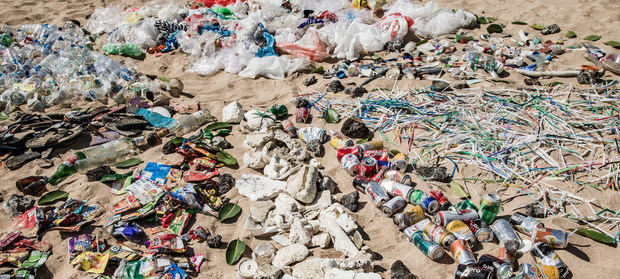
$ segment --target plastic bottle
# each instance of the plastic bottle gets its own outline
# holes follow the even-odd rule
[[[134,144],[133,143],[134,141],[125,138],[121,138],[113,141],[107,142],[107,143],[88,148],[75,152],[81,158],[92,158],[101,156],[109,153],[113,153],[119,150],[125,150],[132,149]]]
[[[103,154],[99,156],[93,157],[89,157],[84,159],[78,160],[74,163],[75,170],[80,173],[84,173],[89,170],[100,166],[113,164],[127,157],[132,151],[132,149],[119,149],[114,151]]]
[[[208,116],[202,111],[197,111],[178,120],[176,125],[169,129],[170,133],[176,136],[181,136],[197,129],[208,121]]]

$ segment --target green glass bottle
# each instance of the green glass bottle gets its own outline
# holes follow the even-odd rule
[[[80,157],[77,155],[73,155],[66,159],[67,160],[60,164],[55,173],[48,179],[48,183],[52,185],[57,185],[71,175],[77,172],[77,170],[74,164]]]

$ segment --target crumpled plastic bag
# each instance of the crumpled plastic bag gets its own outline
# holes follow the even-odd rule
[[[245,68],[240,72],[238,74],[243,77],[251,78],[255,78],[258,76],[262,76],[273,79],[284,79],[289,74],[308,65],[308,60],[299,58],[294,59],[278,56],[267,56],[262,58],[256,57],[250,59]]]
[[[418,36],[432,38],[446,34],[454,33],[460,28],[466,28],[475,25],[477,22],[476,16],[469,12],[461,10],[453,11],[450,9],[444,9],[430,17],[422,18],[416,21],[414,25],[415,32]]]
[[[391,42],[402,42],[404,38],[407,34],[409,32],[409,28],[413,25],[414,21],[409,17],[404,16],[399,13],[389,14],[390,15],[385,16],[379,20],[376,25],[384,32],[388,33]]]
[[[366,24],[362,22],[362,19],[356,17],[344,32],[339,33],[334,39],[336,45],[333,52],[334,56],[340,59],[357,60],[360,55],[359,53],[364,51],[367,52],[381,51],[386,43],[390,40],[389,33],[382,31],[378,26]]]
[[[281,51],[285,53],[293,55],[297,57],[306,57],[314,61],[321,61],[328,57],[329,57],[329,51],[324,45],[322,41],[320,40],[319,35],[315,27],[309,28],[301,39],[294,43],[276,43],[276,47]]]
[[[108,33],[114,30],[118,24],[123,22],[125,17],[123,14],[123,11],[120,6],[110,6],[103,8],[97,8],[93,13],[89,19],[86,25],[86,29],[94,35],[99,34],[104,32]]]

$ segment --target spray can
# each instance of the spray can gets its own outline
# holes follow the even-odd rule
[[[360,166],[361,164],[359,160],[355,155],[351,154],[346,154],[346,155],[342,157],[341,161],[340,161],[343,168],[350,176],[355,176],[360,174]]]
[[[400,210],[405,207],[406,203],[406,201],[400,196],[394,196],[393,198],[388,201],[384,203],[381,209],[384,214],[389,217],[393,215]]]
[[[401,213],[396,213],[393,218],[394,222],[401,231],[408,227],[424,219],[425,217],[424,213],[421,207],[416,205],[411,208]]]
[[[455,236],[445,230],[444,228],[433,223],[428,219],[424,219],[414,224],[418,229],[425,232],[433,241],[440,244],[443,248],[449,249],[451,243],[456,240]]]
[[[535,259],[538,264],[542,266],[555,266],[559,273],[559,278],[566,278],[570,273],[570,271],[566,265],[561,259],[551,248],[548,244],[541,242],[537,242],[539,243],[534,243],[530,252]]]
[[[403,198],[403,199],[407,199],[411,194],[414,191],[413,188],[408,186],[391,180],[385,179],[383,179],[380,183],[380,185],[389,195],[394,196],[399,196]]]
[[[467,241],[469,245],[470,244],[474,246],[476,239],[473,233],[469,228],[463,221],[459,220],[454,220],[447,224],[446,229],[447,230],[454,235],[457,239],[461,239]]]
[[[563,231],[547,228],[537,228],[532,234],[532,243],[541,242],[548,244],[551,248],[558,249],[563,249],[567,247],[568,243],[568,234]]]
[[[366,186],[365,191],[377,208],[381,208],[385,202],[389,200],[388,196],[382,188],[376,182],[372,181],[366,184]]]
[[[468,225],[470,229],[474,234],[479,242],[483,243],[485,242],[489,242],[493,240],[493,232],[490,230],[485,222],[478,218],[474,219],[466,222]]]
[[[445,226],[452,221],[457,220],[468,221],[479,218],[477,212],[472,210],[444,210],[436,213],[433,218],[434,222],[441,226]]]
[[[508,252],[513,253],[518,249],[520,243],[520,239],[509,223],[503,219],[498,219],[490,226],[493,232],[497,238],[499,242],[503,243],[508,251]]]
[[[417,247],[429,258],[436,261],[443,257],[444,253],[441,247],[437,243],[433,241],[421,231],[414,231],[411,235],[410,239],[414,244]]]
[[[430,192],[429,190],[429,195],[435,198],[438,202],[440,210],[448,210],[448,208],[452,205],[445,195],[443,193],[441,190],[431,190]]]
[[[479,211],[480,218],[488,224],[493,223],[497,215],[501,210],[501,201],[498,195],[492,193],[488,193],[483,196],[481,200],[481,203]]]
[[[516,212],[510,217],[509,222],[519,231],[527,235],[532,235],[533,232],[539,228],[544,228],[544,224],[534,218],[518,212]]]
[[[414,190],[411,194],[409,198],[410,202],[416,205],[420,205],[423,209],[424,211],[430,215],[434,214],[438,211],[439,207],[438,203],[434,198],[427,194],[419,190]]]
[[[286,119],[284,120],[282,120],[282,127],[284,131],[292,137],[295,138],[297,137],[297,129],[290,120]]]
[[[462,239],[457,239],[450,244],[450,251],[456,261],[460,264],[467,265],[475,263],[474,257],[468,242]]]

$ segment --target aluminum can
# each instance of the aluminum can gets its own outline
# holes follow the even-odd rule
[[[456,240],[455,236],[444,229],[444,228],[433,223],[428,219],[424,219],[414,224],[418,229],[423,231],[435,242],[440,244],[443,248],[449,249],[451,243]]]
[[[491,226],[492,231],[497,238],[499,242],[503,243],[508,251],[509,252],[514,253],[518,248],[520,244],[520,239],[514,230],[509,223],[509,222],[503,219],[497,219]]]
[[[496,275],[496,278],[503,279],[508,279],[513,276],[511,264],[491,255],[485,254],[479,257],[476,265],[490,270],[493,270]]]
[[[475,263],[474,257],[468,242],[462,239],[457,239],[450,244],[450,251],[454,259],[460,264],[468,265]]]
[[[467,241],[469,245],[474,245],[476,241],[475,235],[471,231],[469,228],[463,221],[459,220],[455,220],[453,221],[452,221],[446,225],[446,230],[447,230],[454,235],[457,239],[461,239]]]
[[[424,219],[425,217],[424,213],[422,209],[419,205],[416,205],[411,208],[401,213],[396,213],[393,218],[394,222],[401,231],[408,227]]]
[[[487,224],[479,218],[474,219],[466,222],[468,225],[470,229],[474,234],[479,242],[483,243],[485,242],[489,242],[493,240],[493,232],[489,229]]]
[[[440,211],[441,210],[448,210],[448,208],[452,205],[445,195],[443,193],[441,190],[431,190],[430,192],[429,190],[429,195],[433,197],[438,201]]]
[[[297,137],[297,129],[290,120],[286,119],[282,121],[282,127],[284,131],[292,137],[295,138]]]
[[[377,160],[371,157],[366,157],[362,159],[361,164],[361,175],[367,177],[372,177],[378,171],[377,166]]]
[[[483,196],[481,200],[481,204],[479,210],[480,218],[488,224],[492,224],[494,221],[497,215],[501,210],[501,199],[496,194],[488,193]]]
[[[371,179],[364,177],[360,175],[356,175],[353,179],[352,182],[352,186],[358,191],[362,193],[365,193],[367,184],[371,181]]]
[[[388,196],[382,188],[376,182],[372,181],[366,184],[366,186],[365,191],[377,208],[381,208],[382,205],[389,200]]]
[[[532,233],[532,243],[541,242],[547,243],[551,248],[558,249],[563,249],[567,247],[568,243],[568,234],[563,231],[554,229],[546,228],[537,228],[537,230]]]
[[[484,268],[473,265],[468,265],[458,264],[457,268],[455,272],[455,278],[458,279],[492,279],[493,275],[492,271]]]
[[[337,160],[340,161],[341,161],[342,157],[343,157],[348,154],[352,154],[359,158],[360,158],[358,150],[358,148],[354,146],[350,146],[348,147],[344,147],[337,150]]]
[[[406,206],[406,201],[400,196],[394,196],[393,198],[388,201],[384,203],[381,209],[384,214],[389,217],[393,215],[400,210]]]
[[[398,154],[393,157],[393,162],[391,168],[392,169],[398,171],[402,173],[406,171],[407,167],[407,157],[405,154],[401,153]]]
[[[370,141],[365,143],[359,144],[357,146],[359,149],[361,155],[362,153],[363,155],[364,151],[371,150],[379,150],[383,149],[383,142],[381,141]]]
[[[414,191],[413,188],[404,184],[399,183],[395,181],[386,179],[383,179],[380,183],[380,185],[389,195],[394,196],[399,196],[406,200],[411,194]]]
[[[326,142],[329,136],[327,134],[326,130],[316,127],[305,127],[298,130],[298,135],[300,139],[302,139],[305,143],[309,143],[313,140],[318,140],[322,143]]]
[[[309,123],[309,114],[310,116],[309,109],[306,107],[299,107],[297,113],[296,118],[295,118],[297,123]]]
[[[468,221],[479,218],[477,212],[472,210],[444,210],[436,213],[433,218],[434,222],[441,226],[445,226],[452,221],[457,220]]]
[[[389,154],[387,150],[367,150],[363,152],[363,157],[372,157],[376,159],[378,161],[387,161],[389,157],[388,156]]]
[[[345,136],[338,133],[332,135],[330,142],[331,146],[336,149],[353,146],[355,145],[355,142],[351,139],[350,139]]]
[[[429,258],[436,261],[442,258],[444,254],[444,252],[440,246],[435,242],[428,238],[423,232],[419,231],[414,231],[411,237],[411,240],[414,244],[417,247]]]
[[[435,214],[438,210],[439,209],[439,205],[437,201],[431,196],[419,190],[414,190],[409,197],[409,201],[414,204],[419,205],[423,208],[424,211],[430,215],[431,215]]]
[[[555,266],[559,273],[559,278],[564,278],[569,277],[570,271],[566,265],[562,260],[552,249],[548,244],[541,242],[537,242],[539,243],[534,243],[530,252],[535,259],[538,264],[542,266]]]
[[[539,228],[544,228],[544,224],[532,217],[523,214],[518,212],[516,212],[510,217],[509,222],[514,226],[516,230],[520,231],[520,232],[531,236],[533,232]]]
[[[379,182],[384,179],[384,174],[389,170],[385,167],[381,167],[377,172],[371,179],[374,181]]]
[[[355,176],[360,174],[360,164],[361,164],[359,160],[355,155],[351,154],[346,154],[346,155],[342,157],[341,161],[340,161],[343,168],[350,176]]]

